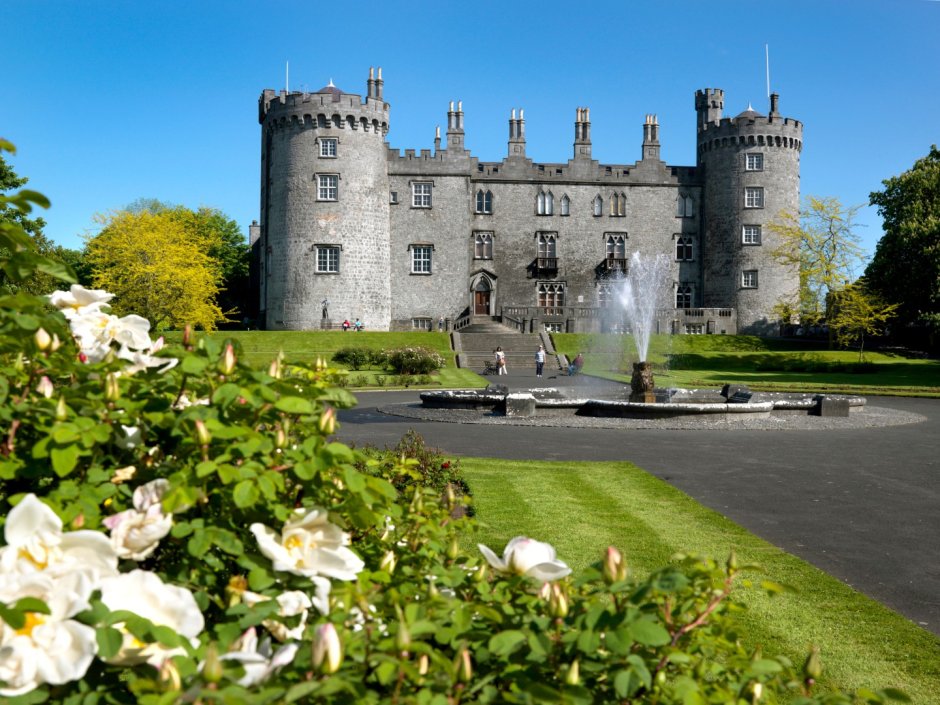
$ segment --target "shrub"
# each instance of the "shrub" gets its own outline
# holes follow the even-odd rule
[[[355,371],[358,371],[370,364],[372,358],[372,354],[370,350],[365,348],[347,347],[337,350],[332,357],[332,361],[346,366]]]
[[[409,347],[388,351],[388,365],[390,369],[400,375],[407,375],[426,374],[441,369],[444,365],[444,359],[435,351],[421,347]]]
[[[364,387],[370,385],[369,378],[364,375],[357,375],[349,379],[349,384],[354,387]]]
[[[389,352],[384,350],[372,350],[370,353],[370,363],[373,368],[383,369],[388,366],[389,356]]]

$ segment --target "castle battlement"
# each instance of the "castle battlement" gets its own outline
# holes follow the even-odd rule
[[[259,123],[269,128],[292,126],[302,126],[316,128],[334,128],[370,131],[384,136],[388,132],[389,105],[379,98],[368,97],[364,100],[360,95],[344,92],[331,85],[316,93],[277,91],[265,89],[259,99]]]

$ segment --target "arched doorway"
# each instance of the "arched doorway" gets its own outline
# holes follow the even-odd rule
[[[473,315],[490,315],[491,305],[492,288],[489,279],[485,276],[480,276],[473,289]]]

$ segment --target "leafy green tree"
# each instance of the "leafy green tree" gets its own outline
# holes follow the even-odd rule
[[[216,240],[193,238],[192,233],[172,211],[150,212],[119,211],[109,215],[96,217],[103,227],[87,244],[87,259],[93,271],[93,284],[117,295],[119,301],[114,307],[115,313],[134,313],[146,317],[156,329],[181,328],[188,324],[210,331],[226,318],[216,302],[221,278],[218,265],[208,254]]]
[[[212,259],[220,277],[218,304],[227,317],[236,319],[251,312],[249,285],[250,248],[239,225],[220,210],[203,206],[195,211],[184,206],[167,203],[151,198],[140,198],[127,206],[126,210],[136,214],[147,212],[154,214],[167,214],[183,225],[193,239],[204,245],[207,255]]]
[[[887,323],[896,315],[898,305],[886,303],[877,293],[872,292],[863,277],[835,293],[830,301],[828,322],[837,342],[844,347],[858,345],[860,363],[864,358],[864,346],[866,337],[884,334]]]
[[[884,220],[884,235],[878,243],[874,256],[866,271],[866,278],[871,288],[888,301],[899,304],[899,318],[902,323],[932,322],[935,328],[940,328],[940,150],[933,144],[928,155],[916,162],[912,168],[898,176],[883,181],[884,189],[870,193],[870,200]]]
[[[827,298],[854,278],[856,268],[860,266],[864,257],[853,222],[860,206],[844,207],[837,198],[808,196],[799,212],[782,212],[776,221],[767,227],[779,237],[779,245],[771,252],[780,264],[799,268],[800,288],[798,302],[782,302],[783,306],[798,307],[802,324],[813,325],[825,319]]]

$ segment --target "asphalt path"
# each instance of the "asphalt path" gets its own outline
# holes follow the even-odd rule
[[[408,429],[415,429],[429,443],[447,454],[513,459],[594,461],[615,460],[631,461],[780,548],[798,556],[902,614],[929,631],[940,635],[940,438],[940,399],[869,397],[868,404],[925,415],[925,422],[889,427],[813,431],[637,430],[454,424],[402,418],[380,412],[378,407],[417,401],[418,392],[358,393],[359,406],[340,413],[339,440],[382,447],[394,445]]]

